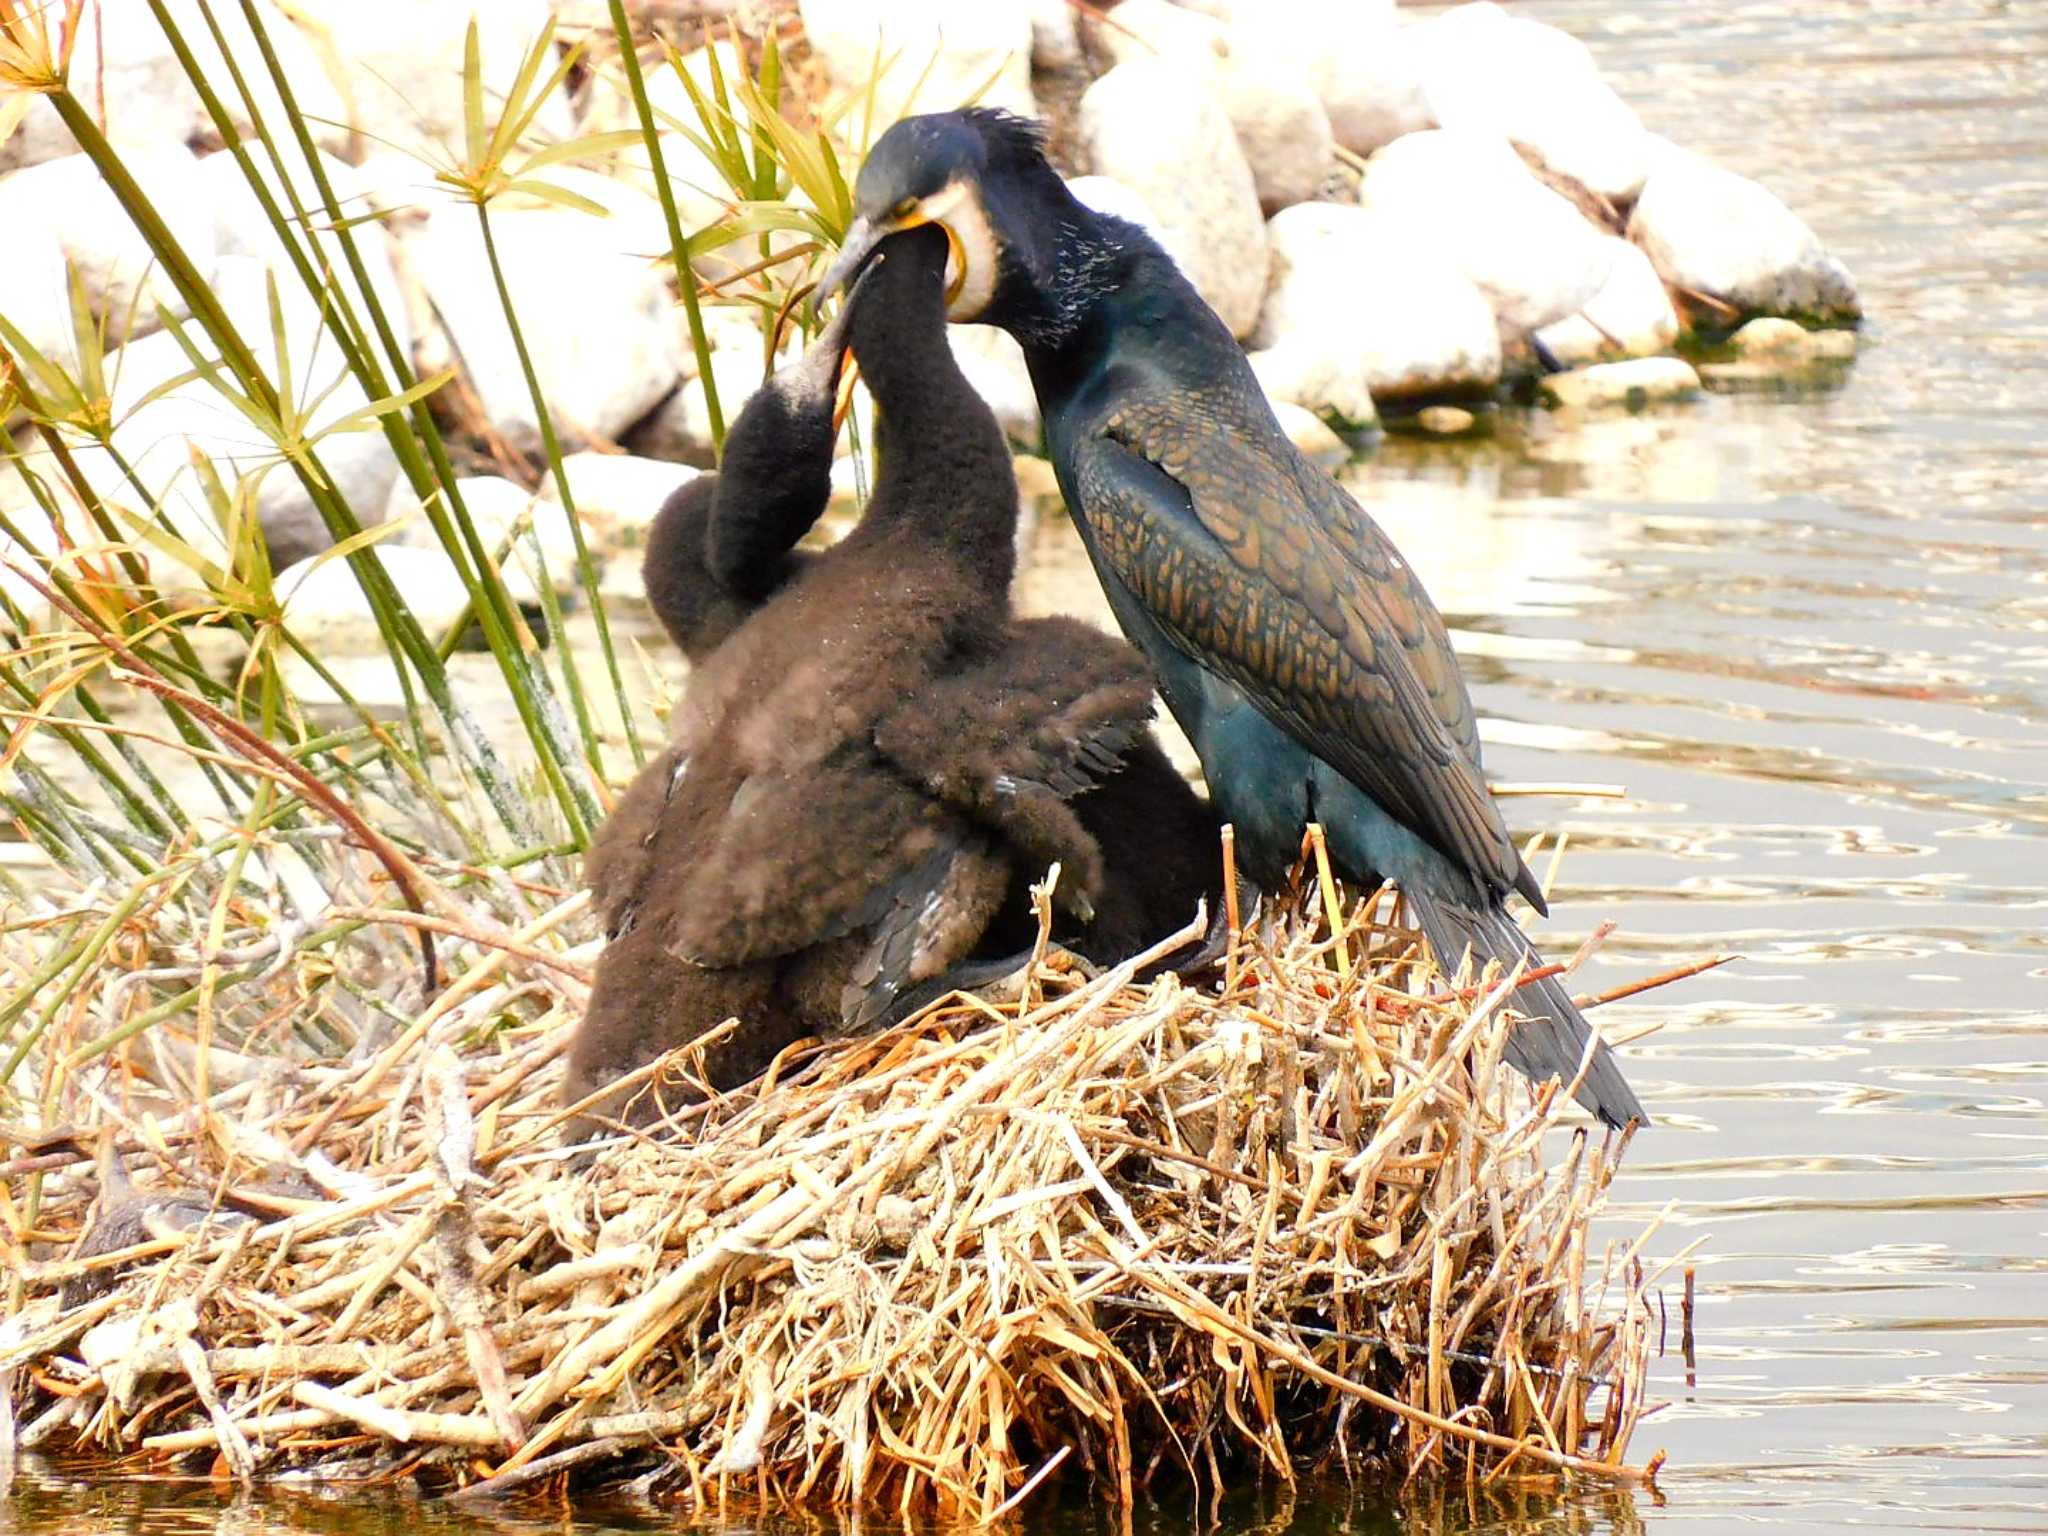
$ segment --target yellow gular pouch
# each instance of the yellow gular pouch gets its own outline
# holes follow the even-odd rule
[[[939,223],[947,238],[949,247],[947,270],[947,316],[952,321],[971,321],[979,317],[993,300],[998,270],[999,244],[974,184],[958,179],[922,202],[917,221]]]

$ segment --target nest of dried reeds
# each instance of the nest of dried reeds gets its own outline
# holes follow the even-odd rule
[[[1236,948],[1223,986],[1034,968],[1011,1003],[958,998],[890,1033],[787,1055],[766,1084],[677,1114],[674,1138],[622,1132],[581,1163],[563,1151],[554,1062],[581,1001],[573,964],[536,949],[544,924],[453,985],[414,1029],[369,1060],[216,1084],[206,1109],[148,1115],[109,1086],[77,1138],[121,1137],[136,1186],[117,1212],[70,1148],[19,1149],[7,1172],[44,1180],[29,1237],[50,1244],[22,1270],[1,1351],[12,1443],[193,1460],[244,1477],[287,1467],[501,1491],[576,1468],[624,1476],[660,1466],[682,1492],[989,1516],[1060,1472],[1125,1503],[1158,1479],[1216,1480],[1256,1463],[1286,1478],[1318,1460],[1403,1471],[1640,1477],[1626,1457],[1657,1332],[1638,1241],[1596,1254],[1589,1238],[1620,1148],[1583,1132],[1554,1136],[1566,1095],[1528,1091],[1501,1062],[1514,977],[1456,986],[1425,968],[1412,933],[1380,923],[1377,898],[1358,904],[1340,943],[1308,912],[1276,918]],[[503,1013],[491,987],[554,987],[557,1005],[525,1027],[477,1031]]]

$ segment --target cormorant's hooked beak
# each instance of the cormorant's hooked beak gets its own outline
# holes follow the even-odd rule
[[[895,226],[879,223],[866,216],[857,217],[849,228],[839,253],[820,280],[809,301],[814,319],[820,305],[853,279],[883,239],[896,232]]]
[[[809,301],[814,320],[820,304],[857,277],[880,244],[893,234],[935,222],[945,235],[949,245],[947,300],[949,304],[959,295],[968,275],[967,249],[951,225],[936,211],[922,206],[902,216],[881,221],[862,214],[849,227],[839,253],[820,280]]]

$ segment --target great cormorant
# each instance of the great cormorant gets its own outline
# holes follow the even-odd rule
[[[1214,805],[1235,828],[1247,874],[1272,887],[1298,856],[1306,823],[1322,822],[1338,872],[1364,887],[1390,876],[1400,884],[1440,962],[1542,963],[1504,906],[1511,891],[1548,910],[1482,778],[1474,710],[1440,616],[1403,557],[1360,505],[1287,441],[1235,339],[1152,238],[1135,225],[1081,205],[1046,161],[1036,126],[1000,111],[978,109],[903,119],[878,139],[857,178],[854,222],[821,293],[853,277],[889,236],[935,224],[947,232],[949,317],[1001,326],[1022,344],[1060,485],[1119,623],[1155,665],[1165,700],[1199,752]],[[1532,1079],[1574,1079],[1591,1032],[1562,983],[1549,977],[1522,986],[1508,1059]],[[1578,1098],[1609,1125],[1648,1119],[1606,1045],[1598,1043]]]
[[[797,1037],[874,1028],[947,991],[1015,969],[1033,933],[1027,887],[1058,860],[1056,937],[1094,961],[1119,962],[1174,932],[1219,885],[1215,815],[1174,771],[1148,733],[1154,679],[1130,645],[1068,619],[1016,620],[1009,607],[1018,493],[1002,433],[953,363],[944,338],[945,241],[930,232],[891,249],[812,348],[752,399],[730,430],[722,472],[697,478],[669,499],[650,532],[644,572],[652,606],[694,667],[665,750],[630,785],[591,849],[586,870],[610,937],[564,1083],[571,1103],[734,1016],[740,1026],[706,1050],[707,1077],[720,1090],[746,1082]],[[849,343],[878,405],[878,478],[860,524],[830,551],[794,550],[828,500],[835,384]]]

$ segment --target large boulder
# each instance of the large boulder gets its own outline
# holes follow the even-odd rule
[[[839,91],[857,96],[845,124],[854,143],[870,140],[897,118],[915,113],[950,110],[977,98],[979,104],[1035,116],[1030,73],[1035,36],[1034,5],[1024,0],[977,0],[970,5],[951,0],[799,0],[807,40]],[[868,116],[871,80],[873,115]]]
[[[1170,58],[1154,58],[1119,65],[1097,80],[1081,99],[1078,127],[1094,171],[1123,183],[1142,198],[1161,224],[1181,238],[1176,256],[1192,283],[1235,335],[1244,336],[1256,321],[1266,282],[1265,231],[1256,186],[1226,112],[1206,90],[1190,89],[1185,72]]]
[[[587,451],[566,457],[563,467],[578,514],[588,528],[600,532],[608,544],[616,548],[643,545],[646,531],[669,494],[697,477],[699,471],[670,462],[635,456]],[[552,475],[542,482],[541,499],[551,502],[559,500],[559,489]]]
[[[1254,180],[1262,207],[1267,213],[1312,197],[1331,167],[1333,143],[1329,119],[1293,37],[1278,35],[1271,22],[1235,21],[1230,25],[1167,0],[1124,0],[1096,26],[1097,47],[1114,65],[1157,58],[1172,60],[1184,73],[1184,82],[1192,88],[1196,80],[1222,103]]]
[[[365,145],[460,157],[464,140],[463,76],[467,34],[475,20],[487,123],[496,120],[526,55],[551,16],[548,0],[293,0],[293,6],[335,83],[341,103],[332,115],[354,127]],[[530,130],[531,138],[558,141],[574,133],[574,113],[566,93],[558,92],[543,105]],[[544,84],[556,60],[545,60],[538,78]]]
[[[635,426],[623,443],[634,455],[707,469],[715,462],[708,397],[701,378],[693,374],[684,380]],[[750,397],[760,388],[765,372],[758,337],[751,347],[721,347],[711,353],[711,371],[724,424],[728,429]]]
[[[388,652],[374,612],[348,559],[331,557],[301,561],[279,573],[277,581],[286,627],[361,706],[388,710],[400,706],[408,696],[406,685]],[[402,600],[429,638],[444,634],[468,609],[468,591],[452,561],[439,547],[407,547],[386,541],[365,552],[382,566]],[[279,670],[294,699],[303,706],[332,706],[340,701],[324,677],[296,651],[285,651]]]
[[[1042,424],[1037,399],[1020,345],[1007,333],[992,326],[958,325],[949,327],[949,344],[953,357],[973,389],[987,405],[1011,443],[1034,449],[1042,439]]]
[[[1081,65],[1084,60],[1076,22],[1075,8],[1066,0],[1024,0],[1023,6],[1030,19],[1032,35],[1032,63],[1038,67],[1049,70],[1061,70]]]
[[[1820,320],[1846,320],[1861,316],[1855,280],[1802,220],[1763,185],[1674,146],[1663,146],[1629,220],[1628,238],[1642,248],[1666,283],[1712,298],[1744,315],[1802,316]]]
[[[663,164],[685,233],[698,230],[718,219],[733,202],[733,194],[723,175],[690,135],[703,133],[700,116],[677,68],[665,62],[643,66],[643,83],[659,134]],[[595,71],[586,88],[578,131],[585,134],[641,128],[623,72],[614,64]],[[681,69],[707,101],[716,101],[716,81],[725,81],[728,101],[739,125],[751,123],[729,84],[745,67],[730,43],[721,41],[681,56]],[[669,241],[651,177],[651,162],[643,144],[633,143],[616,152],[605,177],[622,193],[647,196],[659,228],[658,250],[667,251]],[[598,192],[574,180],[569,189],[601,202],[617,216],[621,213],[618,195]],[[547,178],[562,184],[561,171],[551,169]]]
[[[199,161],[197,183],[203,203],[215,220],[214,241],[218,261],[250,260],[277,274],[279,282],[303,291],[303,284],[234,155],[220,151]],[[344,218],[354,221],[349,232],[373,293],[401,345],[410,348],[414,339],[409,305],[393,259],[391,242],[380,222],[363,217],[373,210],[366,177],[353,166],[321,153],[320,165]],[[316,269],[324,266],[335,273],[369,334],[376,335],[367,308],[363,307],[340,238],[329,226],[317,182],[300,155],[288,148],[282,157],[289,175],[289,188],[282,184],[267,156],[252,156],[252,162],[269,196],[290,219],[296,206],[313,211],[313,230],[298,229],[302,250],[310,238]]]
[[[123,149],[181,144],[198,138],[218,142],[216,130],[146,0],[98,0],[78,31],[67,75],[73,92],[109,139]],[[342,143],[347,129],[330,126],[344,117],[341,98],[321,67],[317,49],[270,0],[252,2],[297,103],[317,141],[333,147]],[[282,135],[286,117],[266,63],[238,5],[214,5],[211,12],[266,124]],[[166,0],[166,10],[201,70],[242,132],[251,127],[240,96],[197,0]],[[77,147],[54,110],[39,101],[7,148],[18,164],[31,165],[72,152]]]
[[[64,250],[56,231],[37,220],[25,222],[8,221],[6,238],[0,238],[0,315],[42,354],[69,367],[75,358]]]
[[[219,521],[193,459],[205,458],[231,498],[254,487],[254,502],[275,570],[326,549],[331,535],[297,474],[276,446],[203,378],[188,379],[144,404],[143,397],[189,369],[186,356],[169,334],[157,334],[125,346],[108,361],[113,376],[114,447],[181,538],[207,559],[219,562],[227,552]],[[291,384],[292,413],[302,418],[302,435],[315,436],[369,402],[349,375],[316,307],[295,280],[285,277],[274,284]],[[373,422],[365,429],[321,436],[314,451],[327,478],[363,525],[379,522],[398,468],[382,431]],[[284,377],[271,318],[272,272],[250,257],[227,257],[216,264],[213,287],[226,315],[275,387]],[[80,455],[97,490],[140,514],[147,514],[133,485],[102,455],[88,450]],[[166,586],[184,585],[172,572],[158,577]]]
[[[1372,156],[1361,183],[1360,204],[1403,228],[1417,253],[1440,260],[1470,279],[1489,300],[1505,337],[1511,340],[1580,310],[1606,284],[1614,259],[1611,243],[1564,198],[1538,182],[1504,138],[1474,131],[1434,130],[1404,136]]]
[[[553,209],[494,213],[492,233],[514,310],[557,431],[572,442],[616,438],[672,391],[682,377],[682,357],[667,284],[658,266],[619,251],[596,220],[582,213]],[[472,209],[451,205],[439,209],[401,240],[402,257],[424,292],[494,430],[523,452],[540,446],[538,421]]]
[[[1231,51],[1224,24],[1216,18],[1168,0],[1123,0],[1112,10],[1102,14],[1091,30],[1091,41],[1110,68],[1136,60],[1170,56],[1214,66]]]
[[[1615,357],[1648,356],[1672,347],[1680,332],[1680,321],[1661,279],[1642,250],[1624,240],[1609,236],[1613,264],[1606,282],[1579,312],[1539,329],[1535,337],[1558,361],[1571,365]]]
[[[582,588],[574,533],[559,501],[543,498],[500,476],[461,476],[454,482],[464,510],[485,548],[497,559],[508,594],[514,602],[531,606],[541,601],[543,572],[548,586],[559,596],[570,597]],[[439,549],[439,543],[412,488],[402,478],[395,483],[386,510],[386,520],[404,520],[407,526],[399,536],[408,544]]]
[[[1603,80],[1589,50],[1578,39],[1547,23],[1509,15],[1489,0],[1448,10],[1413,28],[1406,40],[1432,117],[1440,127],[1501,136],[1528,147],[1550,167],[1609,199],[1627,201],[1641,189],[1650,170],[1651,146],[1638,117]]]
[[[1269,213],[1313,198],[1332,167],[1335,150],[1330,118],[1307,73],[1290,48],[1243,32],[1233,36],[1231,52],[1218,71],[1221,99],[1253,177],[1262,209]]]
[[[1312,29],[1286,28],[1286,36],[1313,39],[1305,63],[1311,83],[1327,113],[1336,143],[1357,154],[1367,155],[1402,136],[1435,126],[1422,80],[1420,55],[1410,42],[1415,29],[1397,22],[1391,0],[1321,0]],[[1274,27],[1270,17],[1255,24]]]
[[[110,337],[139,336],[157,327],[159,308],[183,317],[186,307],[146,240],[86,154],[73,153],[48,160],[0,179],[0,228],[9,244],[35,227],[54,232],[95,313],[111,322]],[[176,242],[200,273],[210,272],[216,258],[216,222],[199,174],[199,161],[179,142],[123,149],[122,158],[144,189]]]
[[[1250,340],[1255,368],[1274,394],[1351,424],[1371,421],[1370,401],[1487,390],[1500,378],[1501,348],[1493,311],[1474,284],[1455,269],[1414,248],[1404,227],[1380,213],[1329,203],[1304,203],[1278,213],[1268,225],[1272,262],[1265,304]]]

